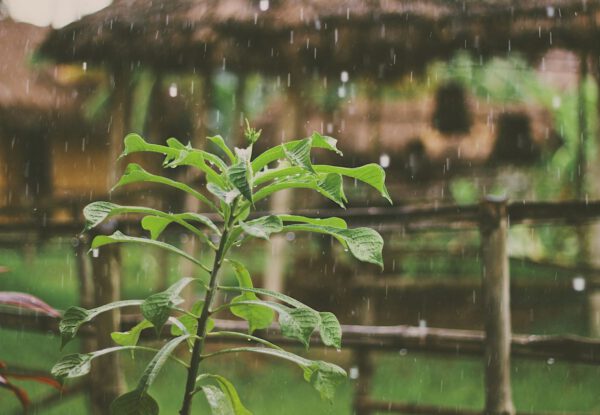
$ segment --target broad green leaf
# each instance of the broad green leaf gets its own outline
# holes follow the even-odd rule
[[[282,221],[278,216],[270,215],[246,222],[240,221],[240,225],[243,230],[249,235],[254,237],[263,239],[268,240],[271,234],[279,232],[283,229]]]
[[[302,368],[305,380],[311,384],[320,394],[321,398],[332,401],[336,386],[345,380],[347,375],[343,369],[336,365],[322,361],[313,361],[283,350],[261,347],[241,347],[221,350],[213,353],[207,356],[208,357],[231,353],[249,352],[268,355],[284,359],[294,363]]]
[[[155,399],[146,392],[139,392],[135,390],[134,391],[128,392],[116,398],[110,405],[110,415],[159,415],[159,406]]]
[[[210,273],[210,269],[200,261],[183,251],[169,244],[159,241],[146,238],[133,237],[124,234],[119,231],[117,231],[109,236],[102,235],[96,236],[92,242],[91,248],[93,249],[115,243],[134,243],[158,247],[179,255],[185,258],[199,266],[206,271]]]
[[[166,213],[159,210],[149,208],[134,206],[122,206],[109,202],[100,201],[91,203],[84,208],[84,215],[86,219],[86,230],[96,226],[109,217],[120,214],[142,214],[162,218],[179,224],[185,227],[189,230],[194,231],[194,228],[188,222],[197,222],[205,225],[214,232],[219,234],[219,230],[216,226],[210,219],[203,215],[195,213],[182,213],[176,214]]]
[[[146,216],[142,219],[141,224],[142,228],[150,232],[151,239],[155,240],[159,237],[169,224],[173,222],[173,221],[167,218],[155,216]]]
[[[332,346],[341,350],[342,330],[338,320],[334,314],[329,312],[319,312],[320,320],[319,329],[322,341],[327,346]]]
[[[65,312],[59,324],[59,330],[61,334],[62,343],[61,348],[62,348],[71,340],[75,337],[80,327],[85,323],[90,321],[98,315],[104,312],[123,307],[142,305],[143,300],[125,300],[111,303],[92,309],[88,310],[75,306],[68,308]]]
[[[308,308],[312,310],[313,309],[309,307],[297,300],[284,294],[275,291],[259,288],[255,288],[250,285],[242,285],[241,282],[239,287],[233,287],[219,286],[219,290],[220,289],[227,291],[238,291],[251,293],[263,295],[271,297],[276,299],[282,302],[290,305],[296,308]],[[231,260],[228,261],[232,262]]]
[[[229,167],[227,171],[227,177],[230,182],[249,202],[253,203],[252,187],[252,180],[253,178],[252,171],[249,159],[250,155],[249,149],[245,150],[236,149],[236,151],[238,162]]]
[[[154,381],[166,361],[178,345],[189,337],[188,335],[184,335],[175,338],[166,343],[154,356],[145,369],[138,383],[136,390],[143,392],[147,391]]]
[[[216,381],[221,390],[227,397],[233,409],[233,415],[253,415],[248,409],[244,407],[234,386],[231,382],[222,376],[218,375],[208,374],[201,374],[197,379],[197,383],[206,379],[212,379]]]
[[[344,208],[344,203],[348,201],[344,193],[343,184],[343,180],[341,175],[333,173],[329,173],[324,176],[321,176],[318,181],[316,190],[323,195],[328,198],[334,201]]]
[[[254,201],[258,201],[278,191],[291,188],[303,188],[315,190],[336,203],[342,207],[344,207],[345,196],[343,192],[341,179],[327,174],[314,175],[311,174],[302,176],[290,176],[284,179],[269,184],[259,189],[254,196]]]
[[[232,404],[229,398],[222,390],[215,386],[209,385],[200,387],[205,396],[211,410],[211,415],[236,415],[233,408]]]
[[[245,304],[230,307],[232,314],[247,321],[249,325],[249,333],[252,334],[255,330],[269,327],[274,318],[274,313],[272,309],[252,304]],[[247,269],[244,265],[237,261],[229,260],[233,267],[235,275],[238,281],[239,286],[243,288],[253,288],[252,279]],[[231,300],[232,304],[247,301],[259,301],[258,297],[253,292],[245,291],[240,295]]]
[[[174,336],[178,336],[187,334],[194,335],[197,333],[198,323],[198,318],[202,311],[204,304],[204,300],[198,300],[192,307],[190,311],[194,316],[187,314],[183,315],[177,319],[186,331],[174,324],[171,326],[171,334]],[[206,325],[206,332],[209,333],[214,329],[215,323],[212,318],[208,318]],[[188,345],[191,351],[194,345],[195,337],[190,337],[188,340]]]
[[[229,148],[222,137],[219,135],[215,135],[217,136],[208,137],[208,140],[215,144],[216,146],[224,152],[232,163],[235,161],[235,156]]]
[[[306,223],[311,224],[322,226],[326,226],[344,229],[348,228],[347,227],[347,223],[343,219],[335,217],[325,218],[310,218],[302,216],[294,215],[276,215],[284,222]]]
[[[189,337],[187,334],[173,339],[166,343],[154,356],[145,369],[135,389],[120,396],[110,405],[111,415],[158,415],[158,406],[154,399],[146,393],[156,378],[162,367],[178,345]]]
[[[346,379],[346,372],[338,366],[324,361],[313,361],[307,366],[303,367],[305,380],[309,382],[320,394],[321,398],[329,401],[333,401],[336,387]]]
[[[184,301],[180,296],[181,291],[191,282],[193,281],[193,278],[183,278],[163,292],[157,293],[150,296],[142,303],[141,308],[142,313],[145,318],[152,323],[159,333],[168,319],[174,306],[179,304]]]
[[[310,155],[312,144],[312,138],[306,138],[301,140],[282,144],[284,153],[289,162],[293,165],[299,166],[311,173],[315,173],[310,159]]]
[[[257,172],[270,163],[276,160],[285,158],[284,145],[291,146],[303,140],[297,140],[295,141],[291,141],[287,143],[273,147],[260,155],[252,162],[252,168],[254,172]],[[337,154],[342,155],[342,153],[336,147],[337,140],[330,137],[324,136],[314,131],[310,138],[311,146],[315,148],[321,148],[336,152]]]
[[[207,189],[210,193],[214,195],[220,200],[227,204],[231,204],[240,193],[238,189],[227,190],[214,183],[207,183]]]
[[[194,149],[190,146],[185,146],[177,140],[173,138],[167,140],[168,146],[147,143],[142,137],[137,134],[130,134],[125,137],[124,144],[125,148],[121,158],[132,153],[145,151],[161,154],[165,156],[164,164],[168,167],[175,167],[185,165],[192,166],[197,168],[205,173],[208,180],[218,183],[222,185],[223,181],[215,171],[211,167],[206,164],[205,160],[216,166],[221,171],[226,171],[226,164],[217,156],[201,150]]]
[[[181,190],[191,195],[216,210],[216,209],[213,203],[201,193],[183,183],[158,175],[153,174],[146,171],[139,165],[131,162],[126,168],[124,173],[117,183],[113,188],[114,189],[124,185],[133,183],[146,182],[162,184]]]
[[[310,338],[312,334],[318,326],[320,322],[319,314],[313,310],[308,308],[291,308],[278,303],[268,301],[256,300],[240,300],[231,303],[231,309],[236,308],[247,305],[252,306],[268,308],[278,313],[278,321],[282,335],[289,338],[298,340],[308,349]]]
[[[355,258],[361,261],[371,263],[378,265],[383,269],[383,260],[382,255],[383,243],[383,239],[375,230],[368,228],[342,229],[311,224],[298,224],[296,225],[288,225],[284,226],[284,230],[289,231],[304,231],[327,234],[334,236],[346,247],[347,247]]]
[[[322,173],[334,173],[354,178],[367,184],[379,191],[381,195],[391,203],[392,201],[385,185],[385,171],[380,165],[372,163],[360,167],[352,168],[324,165],[313,166],[316,171]]]
[[[111,337],[116,344],[123,346],[134,346],[138,343],[140,335],[144,329],[149,328],[154,326],[150,321],[144,319],[130,330],[125,332],[115,332],[111,333]]]
[[[62,357],[54,366],[51,370],[52,375],[60,379],[80,377],[86,375],[91,370],[91,361],[95,358],[114,352],[124,350],[134,349],[134,346],[118,346],[82,354],[72,354]]]
[[[90,353],[85,354],[71,354],[63,357],[55,364],[51,370],[52,375],[59,379],[80,377],[88,374],[91,368],[91,361],[94,356]]]

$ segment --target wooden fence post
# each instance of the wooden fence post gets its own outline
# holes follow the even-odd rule
[[[507,247],[508,226],[507,203],[505,198],[499,198],[487,197],[480,205],[481,212],[480,223],[482,262],[482,286],[485,320],[485,336],[484,354],[485,374],[485,415],[513,415],[515,411],[512,399],[510,369],[511,315],[510,311],[509,270]]]

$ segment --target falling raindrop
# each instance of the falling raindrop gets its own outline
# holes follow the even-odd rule
[[[169,96],[173,98],[177,97],[178,93],[178,88],[176,84],[174,83],[172,83],[169,87]]]
[[[349,371],[349,375],[350,379],[354,380],[358,379],[359,375],[359,368],[355,366],[352,366]]]
[[[264,12],[268,10],[270,6],[270,4],[269,0],[260,0],[259,5],[259,9]]]
[[[338,88],[338,97],[341,98],[345,98],[346,96],[346,89],[344,85],[343,85]]]
[[[345,83],[348,82],[349,78],[349,73],[346,71],[342,71],[340,76],[341,82]]]
[[[379,162],[380,166],[385,169],[386,167],[387,169],[390,165],[391,160],[389,155],[385,153],[384,153],[380,155]]]
[[[92,257],[94,258],[98,258],[99,256],[99,249],[96,248],[92,250]]]
[[[585,290],[586,286],[586,281],[584,277],[582,276],[577,276],[572,279],[572,286],[574,290],[574,291],[581,292]]]

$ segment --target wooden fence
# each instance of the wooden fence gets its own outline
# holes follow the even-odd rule
[[[354,350],[360,374],[355,390],[354,409],[357,415],[369,415],[378,412],[414,414],[432,413],[439,414],[469,414],[482,413],[487,415],[514,414],[510,377],[510,356],[544,359],[552,358],[572,362],[600,364],[600,341],[576,336],[555,336],[511,335],[509,264],[507,246],[508,227],[514,224],[557,223],[576,225],[600,218],[600,201],[586,202],[530,202],[508,203],[505,199],[487,198],[478,205],[430,207],[370,208],[361,209],[306,211],[293,213],[309,216],[341,216],[353,225],[369,225],[384,231],[400,227],[408,229],[441,228],[479,229],[481,247],[483,308],[485,323],[485,331],[441,329],[405,326],[380,327],[376,326],[343,326],[345,347]],[[460,408],[446,408],[378,401],[370,398],[370,378],[373,371],[370,353],[375,350],[396,350],[402,349],[438,353],[455,356],[464,355],[481,355],[485,363],[485,406],[482,411],[465,410]],[[74,223],[32,222],[0,223],[0,233],[29,231],[50,235],[72,235],[82,229],[82,223]],[[0,326],[22,330],[57,331],[57,321],[44,317],[33,317],[2,312],[0,316]],[[233,330],[244,330],[244,324],[228,321],[219,321],[219,326]],[[263,333],[269,339],[285,341],[274,328]],[[136,323],[123,318],[121,322],[123,330]],[[124,220],[118,227],[128,227],[131,223]]]

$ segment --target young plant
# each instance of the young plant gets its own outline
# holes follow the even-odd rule
[[[138,206],[122,206],[108,202],[93,202],[83,210],[89,230],[109,217],[121,214],[142,214],[141,226],[151,234],[149,238],[129,236],[118,231],[109,236],[95,236],[92,249],[115,243],[132,243],[158,247],[183,257],[197,265],[202,276],[182,279],[165,291],[154,294],[144,300],[120,301],[89,310],[74,306],[65,311],[60,326],[63,345],[75,337],[80,327],[101,313],[118,307],[139,306],[144,319],[128,332],[111,334],[117,346],[89,353],[64,356],[53,368],[53,374],[60,378],[79,377],[89,372],[91,360],[106,354],[124,350],[141,350],[155,353],[134,390],[119,397],[111,404],[110,410],[113,415],[135,414],[154,415],[159,413],[158,404],[147,391],[169,357],[187,369],[187,378],[179,415],[190,415],[193,396],[202,392],[214,414],[246,415],[250,413],[241,402],[233,384],[221,375],[200,372],[201,361],[232,353],[256,353],[286,360],[299,366],[306,380],[326,399],[332,400],[336,385],[345,379],[346,372],[334,364],[306,359],[254,335],[255,330],[268,328],[276,318],[283,336],[296,340],[307,348],[312,334],[317,330],[324,345],[341,348],[342,332],[338,320],[332,313],[317,311],[283,294],[255,287],[245,264],[228,258],[229,251],[253,238],[268,239],[271,234],[281,232],[311,232],[330,235],[339,241],[358,260],[382,266],[382,237],[370,228],[349,229],[343,219],[333,217],[321,219],[286,214],[256,217],[252,213],[257,203],[278,191],[291,188],[312,189],[343,207],[346,201],[343,188],[343,176],[363,182],[375,188],[388,200],[384,171],[377,163],[355,168],[311,164],[311,150],[317,147],[340,154],[335,139],[314,133],[310,137],[278,145],[253,158],[253,146],[261,133],[247,126],[245,134],[249,144],[247,148],[231,150],[219,135],[208,139],[221,150],[223,157],[185,145],[172,138],[164,145],[151,144],[135,133],[126,136],[123,156],[136,152],[154,152],[165,156],[164,167],[188,166],[200,170],[206,178],[206,190],[201,191],[183,183],[148,172],[136,164],[129,164],[115,187],[142,182],[158,183],[179,189],[198,199],[206,209],[216,212],[218,221],[196,212],[172,213]],[[209,267],[199,259],[158,239],[169,224],[178,224],[215,252]],[[158,350],[137,345],[141,331],[153,327],[159,334],[169,320],[172,339]],[[226,311],[248,322],[248,334],[215,330],[214,315]],[[205,339],[228,337],[256,343],[251,347],[226,348],[205,354]],[[187,310],[180,308],[182,288],[194,282],[205,287],[205,296]],[[237,286],[218,285],[221,268],[231,269],[237,280]],[[231,301],[218,305],[214,304],[215,293],[219,290],[238,294]],[[182,344],[188,344],[192,355],[184,361],[171,355]]]

